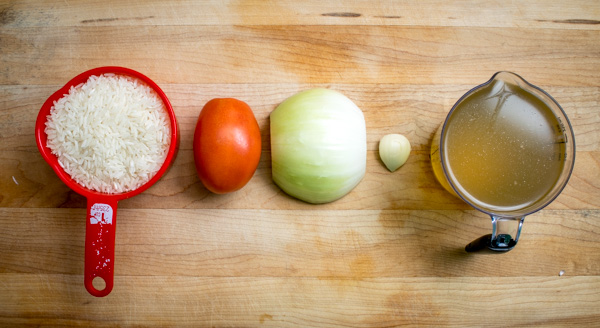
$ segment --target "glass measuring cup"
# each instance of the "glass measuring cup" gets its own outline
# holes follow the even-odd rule
[[[529,83],[518,75],[510,72],[498,72],[488,81],[470,90],[457,101],[434,136],[431,147],[430,155],[433,171],[437,179],[446,190],[480,211],[489,215],[492,220],[492,233],[478,238],[465,247],[467,252],[486,250],[505,252],[514,248],[518,241],[525,216],[540,210],[552,202],[566,186],[574,166],[575,154],[575,141],[573,131],[565,112],[551,96],[541,89]]]
[[[85,257],[84,284],[89,293],[98,297],[107,296],[113,288],[114,266],[114,252],[117,206],[118,201],[132,197],[144,191],[158,181],[167,170],[174,159],[178,148],[179,136],[177,121],[172,106],[164,93],[151,79],[136,71],[121,67],[100,67],[89,70],[78,75],[49,97],[40,109],[36,122],[35,133],[38,148],[42,156],[62,181],[74,191],[87,198],[86,234],[85,241]],[[154,90],[163,102],[170,120],[171,136],[171,142],[164,162],[157,173],[147,182],[135,190],[122,193],[112,194],[104,193],[91,190],[77,183],[60,165],[58,159],[47,146],[47,136],[45,132],[46,122],[54,103],[68,93],[70,88],[86,82],[93,75],[98,76],[107,73],[128,76],[140,80]],[[93,281],[98,277],[105,282],[104,288],[95,288]]]

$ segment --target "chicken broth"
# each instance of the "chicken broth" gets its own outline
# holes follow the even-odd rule
[[[516,86],[500,80],[476,91],[457,106],[446,123],[445,150],[444,158],[447,163],[449,177],[459,192],[476,206],[491,211],[515,211],[533,204],[542,198],[553,188],[562,172],[565,159],[565,139],[561,123],[556,117],[550,107],[536,96]]]

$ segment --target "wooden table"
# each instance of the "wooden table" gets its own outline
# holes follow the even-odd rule
[[[445,1],[316,1],[82,1],[1,1],[0,14],[0,326],[132,326],[255,327],[490,326],[600,326],[600,1],[449,2]],[[95,299],[83,287],[85,199],[65,186],[41,157],[34,142],[34,120],[45,99],[74,76],[90,68],[108,65],[124,66],[142,72],[157,82],[171,100],[181,128],[180,151],[170,171],[154,186],[139,196],[120,202],[116,243],[115,287],[109,296]],[[432,136],[456,100],[472,87],[484,82],[499,70],[513,71],[552,94],[563,107],[574,127],[577,143],[576,166],[567,188],[549,207],[526,218],[519,246],[504,255],[467,255],[462,248],[470,241],[492,231],[489,218],[445,192],[432,175],[428,154]],[[288,197],[271,181],[269,113],[288,96],[311,87],[331,88],[348,95],[364,112],[367,128],[368,161],[366,177],[348,196],[326,205],[311,205]],[[240,191],[225,195],[210,194],[197,179],[192,153],[192,136],[199,111],[209,99],[233,96],[251,105],[261,128],[263,145],[261,161],[253,179]],[[395,173],[388,172],[378,158],[377,146],[381,136],[397,132],[408,136],[414,148],[407,164]]]

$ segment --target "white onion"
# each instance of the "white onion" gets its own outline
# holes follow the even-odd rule
[[[282,102],[270,115],[272,173],[274,182],[286,193],[301,200],[311,203],[326,203],[339,199],[348,193],[361,181],[366,171],[366,127],[363,113],[350,99],[338,92],[326,89],[312,89],[298,93]]]

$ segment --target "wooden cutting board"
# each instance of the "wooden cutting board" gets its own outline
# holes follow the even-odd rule
[[[160,1],[98,2],[6,1],[0,4],[0,326],[308,327],[455,326],[598,326],[600,315],[600,4],[593,1],[531,1],[524,3],[416,1],[302,1],[164,2]],[[181,131],[180,150],[168,174],[145,193],[119,203],[115,260],[115,284],[111,295],[101,299],[88,294],[83,285],[85,199],[68,189],[44,162],[35,145],[34,122],[44,100],[74,76],[90,68],[108,65],[126,66],[150,77],[165,91],[175,110]],[[490,219],[449,194],[435,181],[429,162],[429,149],[432,136],[458,97],[501,70],[514,71],[551,94],[563,107],[574,127],[577,145],[576,166],[567,188],[549,207],[526,218],[519,246],[504,255],[465,254],[465,244],[491,230]],[[288,197],[271,179],[269,114],[279,103],[296,92],[314,87],[330,88],[344,93],[363,110],[367,127],[367,174],[358,186],[344,198],[329,204],[311,205]],[[225,195],[210,194],[196,178],[191,144],[198,112],[209,99],[232,96],[250,104],[261,128],[263,146],[260,165],[252,180],[240,191]],[[391,174],[377,157],[379,139],[390,132],[407,135],[414,149],[406,165]]]

